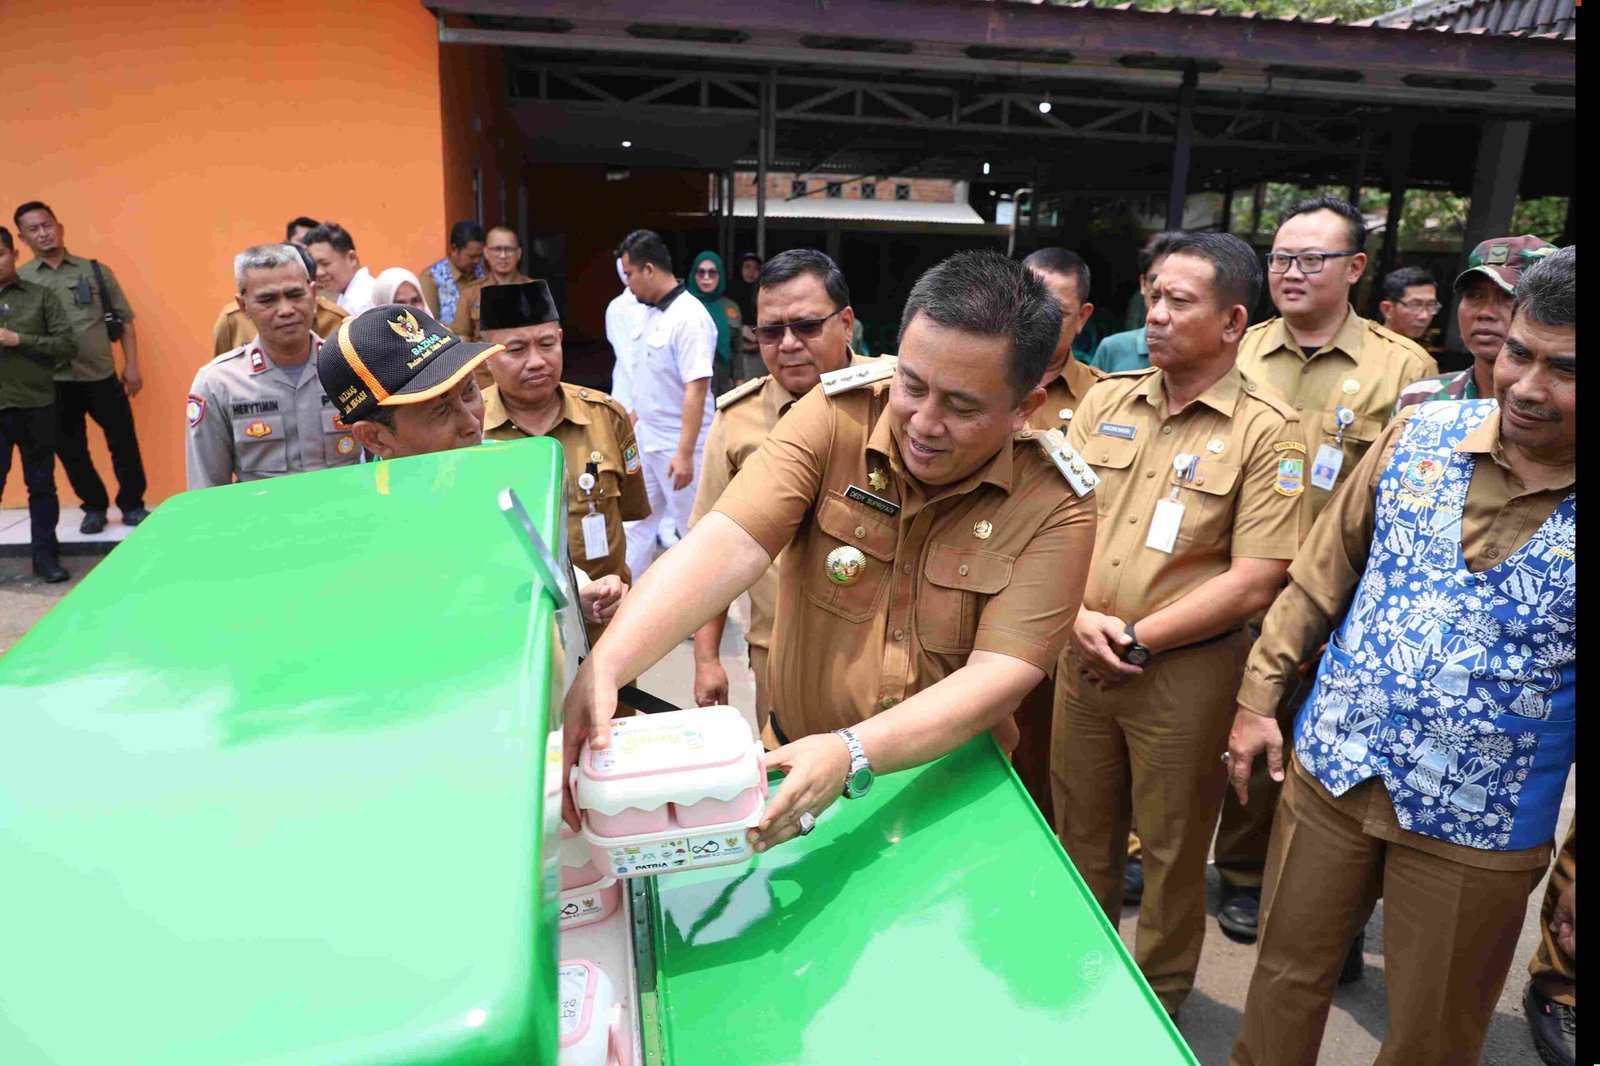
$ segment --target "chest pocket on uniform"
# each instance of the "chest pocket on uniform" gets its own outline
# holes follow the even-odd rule
[[[326,405],[321,412],[323,438],[324,460],[331,465],[355,462],[358,449],[355,439],[348,426],[343,424],[336,408]]]
[[[240,472],[244,474],[259,474],[282,473],[287,472],[287,439],[284,419],[281,413],[234,417],[232,422],[234,444]]]
[[[1092,435],[1085,443],[1080,452],[1102,479],[1102,484],[1095,489],[1096,514],[1102,517],[1119,498],[1135,472],[1131,469],[1140,451],[1140,441]]]
[[[929,651],[960,654],[970,652],[974,644],[979,612],[985,599],[1002,591],[1011,581],[1014,557],[975,548],[960,549],[948,544],[939,544],[929,553],[924,570],[924,584],[916,603],[915,624],[920,644]]]
[[[837,492],[831,490],[818,509],[816,523],[822,535],[810,537],[804,564],[806,596],[816,605],[851,622],[862,622],[874,616],[887,588],[894,561],[897,527],[892,521],[866,508],[853,505]],[[852,584],[841,584],[828,577],[827,557],[834,549],[847,545],[859,549],[865,557],[865,565],[859,578]]]
[[[577,478],[587,467],[587,459],[574,470],[569,471],[569,514],[580,518],[589,513],[589,501],[593,498],[597,512],[606,513],[609,508],[616,506],[620,497],[623,471],[615,456],[605,455],[597,465],[596,485],[591,493],[585,494],[578,484]],[[607,521],[620,521],[613,516]]]
[[[1182,486],[1178,498],[1185,510],[1178,534],[1178,540],[1205,543],[1218,543],[1230,540],[1236,490],[1241,470],[1240,466],[1205,457],[1198,462],[1193,480]],[[1169,472],[1169,477],[1175,482],[1177,477]]]
[[[1350,426],[1345,428],[1341,448],[1344,458],[1339,476],[1340,482],[1349,475],[1388,422],[1385,418],[1357,414]],[[1321,429],[1326,441],[1331,444],[1337,437],[1340,429],[1335,413],[1329,412],[1322,416]],[[1306,486],[1311,488],[1309,477],[1311,464],[1309,460],[1306,464]],[[1315,459],[1316,447],[1311,448],[1311,459]]]

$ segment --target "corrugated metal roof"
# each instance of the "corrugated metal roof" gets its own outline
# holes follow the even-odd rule
[[[770,196],[765,206],[768,219],[786,219],[871,221],[955,225],[988,225],[982,217],[966,203],[934,203],[911,201],[850,199],[807,196],[793,201]],[[756,217],[756,198],[734,199],[734,217]]]
[[[1576,39],[1577,7],[1575,0],[1423,0],[1419,2],[1379,16],[1364,23],[1388,28],[1441,29],[1453,32]]]

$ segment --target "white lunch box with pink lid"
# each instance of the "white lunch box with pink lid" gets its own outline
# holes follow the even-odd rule
[[[585,960],[565,960],[558,963],[558,1066],[623,1066],[631,1061],[632,1047],[622,1016],[623,1012],[610,979],[595,963]]]
[[[621,890],[615,878],[602,875],[595,866],[588,842],[579,834],[572,832],[563,822],[560,837],[560,879],[559,924],[562,929],[579,927],[603,920],[616,910],[620,902]]]
[[[753,855],[744,831],[760,822],[767,795],[763,748],[738,710],[727,705],[621,718],[613,723],[610,747],[596,751],[585,745],[572,772],[573,796],[582,815],[582,834],[599,875],[620,878],[742,862]]]

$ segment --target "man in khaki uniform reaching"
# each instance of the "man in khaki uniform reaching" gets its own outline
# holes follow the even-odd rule
[[[751,325],[768,374],[750,380],[716,398],[717,411],[708,434],[690,527],[713,509],[724,491],[798,398],[810,392],[821,375],[851,365],[850,340],[854,319],[845,278],[832,259],[817,250],[795,248],[766,262],[754,284],[757,321]],[[779,563],[775,562],[750,590],[749,663],[755,679],[757,726],[764,729],[771,710],[767,672],[770,641],[777,603]],[[727,703],[728,679],[718,654],[727,615],[723,610],[695,633],[695,698],[699,706]]]
[[[934,760],[1009,717],[1019,700],[1051,671],[1079,606],[1093,541],[1092,474],[1062,438],[1025,429],[1027,417],[1044,398],[1039,383],[1059,335],[1060,309],[1031,271],[995,252],[966,252],[948,258],[917,280],[903,313],[898,360],[836,370],[794,405],[700,523],[645,573],[580,671],[566,699],[566,762],[572,764],[585,740],[604,750],[620,682],[648,667],[756,582],[782,552],[779,602],[771,652],[772,713],[765,732],[782,743],[767,760],[788,773],[749,839],[758,852],[808,831],[838,797],[865,798],[873,777]]]
[[[1267,259],[1269,289],[1280,316],[1249,329],[1239,347],[1239,370],[1292,405],[1299,414],[1308,449],[1300,531],[1303,538],[1343,477],[1353,469],[1384,427],[1403,387],[1437,372],[1437,363],[1417,343],[1355,313],[1349,294],[1367,267],[1364,218],[1356,207],[1338,198],[1320,197],[1296,202],[1280,226]],[[1262,770],[1251,786],[1248,808],[1228,799],[1223,805],[1214,861],[1223,881],[1223,900],[1218,912],[1219,925],[1233,940],[1254,942],[1263,866],[1278,789]],[[1302,693],[1283,707],[1284,722],[1290,721]],[[1350,976],[1355,976],[1360,958],[1358,943]]]
[[[1206,858],[1227,778],[1220,757],[1225,749],[1233,696],[1249,647],[1245,622],[1271,602],[1296,551],[1306,452],[1294,409],[1239,373],[1234,357],[1261,286],[1260,268],[1251,247],[1232,235],[1203,233],[1177,236],[1150,294],[1147,330],[1153,369],[1113,375],[1092,388],[1073,418],[1070,441],[1100,476],[1095,560],[1074,631],[1058,666],[1051,766],[1057,828],[1063,846],[1114,927],[1120,918],[1129,817],[1137,818],[1143,850],[1144,892],[1134,950],[1135,960],[1165,1009],[1174,1016],[1192,987],[1204,937]]]
[[[258,338],[211,360],[195,376],[186,404],[188,489],[196,489],[357,463],[361,454],[358,443],[319,382],[315,368],[322,341],[311,329],[317,290],[296,247],[286,244],[254,245],[234,258],[239,305],[258,330]]]

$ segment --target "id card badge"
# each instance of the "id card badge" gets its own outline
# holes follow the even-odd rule
[[[1171,554],[1174,548],[1184,512],[1184,504],[1167,497],[1157,501],[1146,540],[1145,546],[1164,553]]]
[[[1313,486],[1322,490],[1331,491],[1341,470],[1344,457],[1341,448],[1329,443],[1323,443],[1319,448],[1312,468],[1310,480]]]
[[[597,512],[586,515],[581,522],[585,561],[605,558],[608,553],[608,543],[605,516]]]

